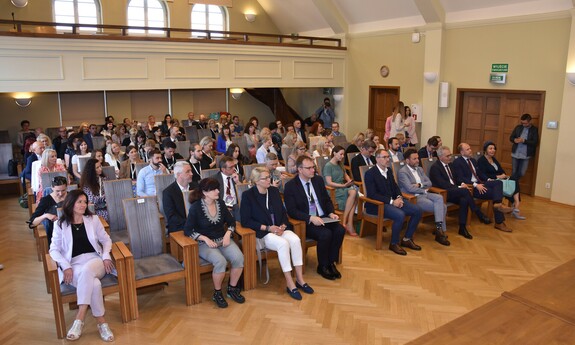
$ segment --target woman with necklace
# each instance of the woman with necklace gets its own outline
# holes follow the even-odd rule
[[[214,293],[212,299],[218,307],[225,309],[228,305],[222,293],[222,284],[225,277],[227,262],[231,263],[230,277],[227,289],[227,296],[240,304],[245,302],[245,298],[241,294],[240,289],[237,285],[244,268],[244,258],[242,252],[231,238],[232,234],[235,230],[235,219],[229,211],[223,200],[219,200],[219,182],[212,178],[207,178],[200,181],[199,186],[190,193],[190,211],[184,229],[185,234],[199,242],[199,256],[213,265],[212,277],[214,286]]]
[[[132,181],[136,181],[137,177],[137,173],[136,164],[145,162],[140,158],[137,148],[134,146],[130,146],[126,149],[127,153],[127,159],[120,163],[120,169],[119,178],[124,179],[128,178],[132,180]]]
[[[99,281],[106,274],[116,274],[111,258],[110,253],[112,246],[112,242],[105,230],[98,217],[92,215],[88,209],[88,198],[82,190],[72,190],[66,197],[63,203],[63,215],[55,224],[54,232],[49,253],[52,259],[58,264],[60,282],[76,287],[78,311],[75,320],[67,334],[67,340],[76,340],[80,338],[89,305],[98,323],[98,329],[101,339],[107,342],[114,341],[114,337],[104,317],[105,312],[102,288]]]
[[[242,226],[253,229],[256,233],[257,238],[263,240],[266,248],[277,251],[280,264],[286,280],[286,291],[293,299],[300,300],[302,299],[299,289],[311,295],[314,291],[304,280],[302,267],[303,259],[300,239],[290,228],[286,211],[281,198],[279,190],[271,185],[271,175],[266,167],[257,167],[251,171],[250,181],[255,186],[243,193],[240,209]],[[296,282],[294,283],[291,273],[292,269],[292,262],[296,272]]]

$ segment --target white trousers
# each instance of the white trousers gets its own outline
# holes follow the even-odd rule
[[[105,314],[103,295],[100,279],[105,276],[105,270],[102,258],[96,253],[86,253],[72,258],[71,263],[73,274],[73,280],[71,285],[75,287],[77,291],[77,305],[90,305],[94,317],[99,317]]]
[[[272,233],[268,234],[263,238],[265,243],[266,248],[277,252],[279,261],[283,272],[289,272],[292,270],[292,266],[290,262],[290,252],[291,254],[291,261],[293,262],[293,266],[302,266],[303,264],[301,242],[300,244],[300,239],[292,230],[285,230],[281,236]]]

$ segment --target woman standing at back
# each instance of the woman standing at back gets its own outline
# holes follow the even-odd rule
[[[395,137],[397,133],[403,133],[408,128],[405,122],[406,118],[405,111],[405,107],[403,102],[399,101],[397,105],[394,107],[393,114],[393,118],[391,124],[391,128],[390,137]]]

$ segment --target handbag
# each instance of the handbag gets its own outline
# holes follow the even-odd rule
[[[503,184],[503,195],[506,197],[512,197],[515,191],[516,187],[516,181],[508,179],[505,179],[501,180]]]

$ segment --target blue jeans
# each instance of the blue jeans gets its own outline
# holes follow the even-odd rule
[[[529,158],[522,159],[512,158],[512,172],[511,179],[514,180],[518,182],[520,178],[524,176],[528,167],[529,162]]]
[[[402,209],[389,204],[384,206],[384,218],[393,219],[391,244],[399,244],[400,240],[400,232],[406,216],[410,216],[405,235],[405,237],[411,239],[417,228],[422,216],[422,210],[416,205],[414,205],[406,200],[405,199]]]

